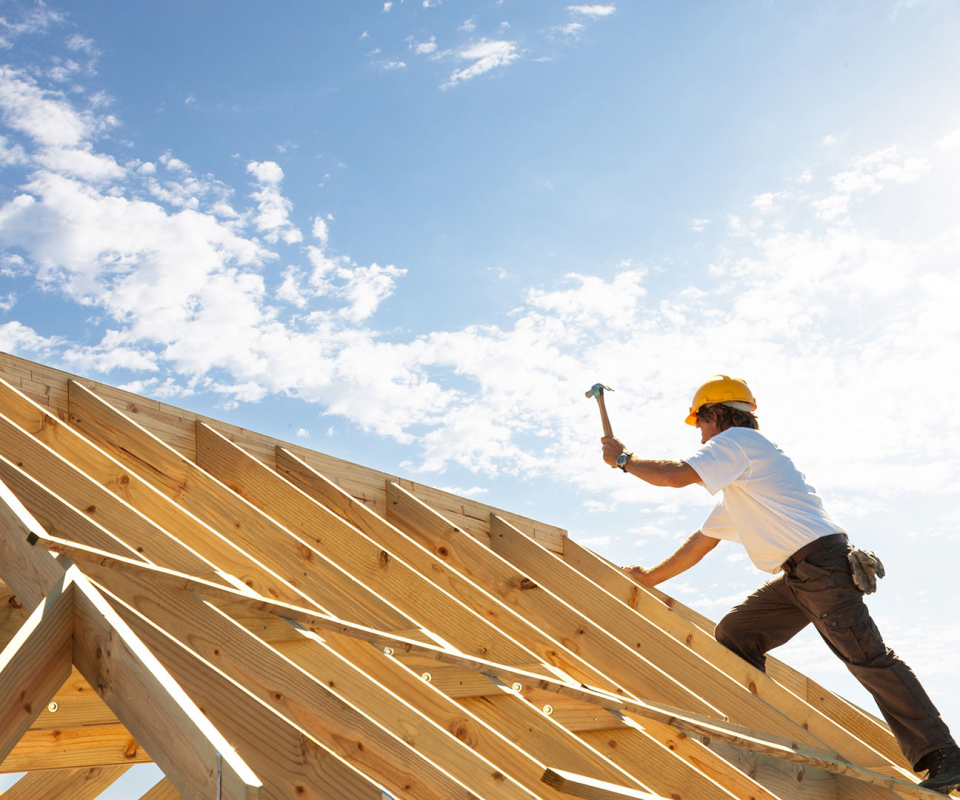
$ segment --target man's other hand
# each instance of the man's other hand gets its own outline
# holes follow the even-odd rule
[[[615,469],[617,457],[627,450],[620,440],[614,437],[601,437],[603,452],[603,461]]]
[[[623,571],[636,582],[646,587],[651,588],[657,584],[653,577],[651,570],[639,565],[623,566]]]

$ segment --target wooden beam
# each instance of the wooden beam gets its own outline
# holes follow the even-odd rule
[[[406,532],[453,567],[511,606],[533,624],[541,628],[591,666],[585,676],[575,663],[559,663],[547,653],[538,655],[585,683],[636,696],[645,696],[712,716],[723,716],[714,705],[686,688],[681,682],[619,641],[547,589],[540,587],[502,558],[464,533],[457,527],[397,485],[391,484],[388,488],[388,516]]]
[[[140,800],[184,800],[167,778],[162,778],[141,796]]]
[[[287,581],[266,569],[237,546],[230,538],[215,531],[179,506],[67,425],[0,380],[0,407],[8,417],[95,483],[107,489],[176,540],[172,546],[174,550],[151,550],[151,557],[168,566],[180,564],[178,552],[188,540],[191,547],[207,564],[214,562],[225,571],[263,595],[301,604],[313,603]],[[107,499],[90,497],[90,505],[105,504]],[[127,527],[113,528],[113,533],[122,537]],[[132,546],[139,547],[142,543],[123,539]],[[16,453],[7,453],[15,463],[18,459]],[[41,463],[31,459],[25,466]],[[89,508],[81,502],[78,508]]]
[[[66,769],[86,767],[128,765],[138,763],[148,763],[153,760],[122,723],[58,729],[28,730],[17,745],[0,766],[0,772],[8,773],[52,769]]]
[[[29,616],[28,612],[10,588],[0,582],[0,649],[4,648],[23,625]]]
[[[69,677],[41,713],[32,726],[32,730],[54,730],[68,728],[78,728],[89,725],[106,725],[119,723],[117,717],[96,693],[74,666]],[[56,706],[53,711],[50,706]]]
[[[31,532],[41,533],[42,529],[19,500],[6,485],[0,482],[0,578],[13,591],[21,605],[30,613],[43,602],[47,594],[62,581],[64,569],[51,554],[35,549],[26,541]]]
[[[565,771],[549,769],[544,772],[542,778],[543,782],[568,795],[586,800],[666,800],[663,797],[597,780]]]
[[[357,580],[405,614],[458,649],[506,663],[529,664],[537,659],[533,653],[505,635],[493,624],[433,582],[429,555],[420,550],[415,561],[407,562],[404,555],[385,547],[338,516],[206,425],[197,423],[197,457],[199,466],[346,570]]]
[[[141,796],[140,800],[184,800],[167,778],[163,778]]]
[[[2,794],[3,800],[93,800],[128,771],[129,765],[106,767],[95,767],[60,770],[46,770],[27,774]]]
[[[172,449],[78,383],[72,381],[69,386],[71,418],[76,427],[168,497],[232,541],[265,567],[290,581],[312,602],[338,616],[386,628],[413,628],[416,624],[328,559],[309,542],[280,525]]]
[[[73,663],[116,715],[184,794],[211,793],[219,786],[222,797],[238,800],[259,800],[261,783],[150,653],[75,567],[67,569],[48,553],[28,545],[27,536],[39,527],[5,485],[0,486],[0,569],[0,576],[32,610],[62,581],[63,589],[73,583]]]
[[[213,573],[211,564],[77,468],[40,441],[0,414],[0,457],[0,480],[7,484],[48,531],[55,534],[70,531],[70,537],[109,551],[153,561],[160,560],[182,571],[196,574]],[[123,530],[123,540],[110,532]]]
[[[71,674],[73,649],[73,586],[60,583],[53,589],[45,602],[37,606],[24,625],[0,654],[0,762],[4,761]]]

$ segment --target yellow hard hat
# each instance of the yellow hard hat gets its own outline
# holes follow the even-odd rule
[[[752,412],[757,408],[756,400],[744,380],[723,375],[717,375],[703,383],[696,391],[685,423],[692,426],[696,426],[696,414],[703,405],[727,402],[740,402],[749,404]]]

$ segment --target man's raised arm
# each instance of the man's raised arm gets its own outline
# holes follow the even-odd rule
[[[698,473],[687,463],[680,461],[658,460],[645,460],[631,454],[623,469],[627,472],[653,485],[681,488],[701,481]],[[613,437],[603,437],[601,441],[603,446],[603,460],[612,467],[617,467],[617,457],[626,452],[622,442]]]

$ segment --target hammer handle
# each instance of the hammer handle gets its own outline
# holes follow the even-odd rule
[[[607,413],[603,395],[598,394],[596,397],[599,407],[604,434],[605,437],[613,437],[612,428]]]

